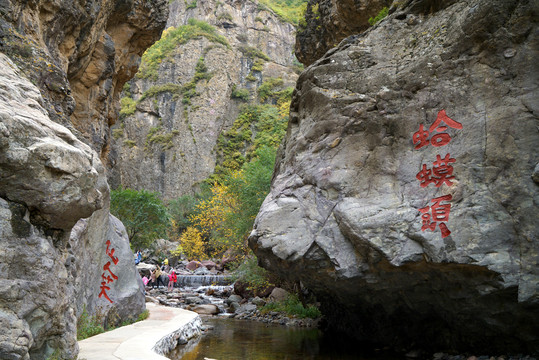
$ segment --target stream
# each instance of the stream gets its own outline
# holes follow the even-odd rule
[[[203,318],[204,325],[214,328],[206,331],[200,338],[190,340],[188,344],[179,346],[167,356],[173,360],[202,360],[206,359],[225,360],[298,360],[302,359],[333,360],[368,360],[372,359],[381,360],[394,360],[398,357],[374,351],[362,353],[356,346],[347,346],[324,338],[322,333],[319,329],[291,327],[245,320],[239,320],[217,316]]]
[[[359,344],[351,344],[340,339],[329,339],[317,328],[293,327],[247,320],[240,320],[222,315],[217,316],[202,316],[203,322],[207,330],[199,337],[191,340],[185,345],[180,345],[166,356],[173,360],[273,360],[284,359],[289,360],[302,359],[333,360],[392,360],[400,358],[375,349],[361,350]],[[191,279],[196,288],[192,288],[191,291],[201,293],[210,288],[221,290],[227,286],[197,286],[202,284],[202,279]],[[223,299],[205,295],[203,297],[219,307],[223,307]]]

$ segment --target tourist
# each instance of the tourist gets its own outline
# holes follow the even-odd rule
[[[165,284],[163,279],[161,275],[163,274],[160,268],[158,266],[155,271],[155,275],[157,286],[158,289],[160,282],[165,288]]]
[[[153,289],[156,285],[156,270],[154,267],[150,272],[150,281]]]
[[[177,281],[177,276],[173,268],[169,277],[168,290],[169,292],[173,290],[173,288],[175,285]]]
[[[140,250],[138,250],[135,255],[135,263],[136,265],[140,263],[142,258],[142,255]]]
[[[168,258],[166,259],[162,262],[161,270],[168,273],[170,269]]]

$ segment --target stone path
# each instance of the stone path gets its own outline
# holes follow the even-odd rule
[[[163,353],[167,352],[176,346],[177,339],[181,337],[187,339],[200,332],[201,321],[199,315],[193,312],[181,309],[156,305],[152,303],[145,304],[151,315],[148,319],[79,341],[80,352],[78,359],[83,360],[167,360],[167,358],[154,352],[154,348]]]

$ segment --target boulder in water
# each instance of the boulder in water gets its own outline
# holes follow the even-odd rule
[[[191,311],[193,311],[199,314],[210,315],[215,315],[219,313],[219,309],[216,305],[212,304],[200,304],[202,305],[197,305],[191,308]]]

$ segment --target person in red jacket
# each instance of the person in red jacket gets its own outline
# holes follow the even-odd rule
[[[172,290],[175,285],[177,281],[177,276],[174,270],[172,270],[170,276],[169,274],[168,291],[172,291]]]

